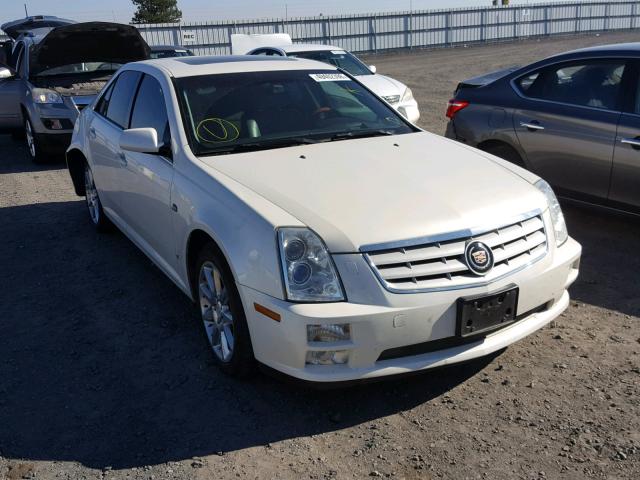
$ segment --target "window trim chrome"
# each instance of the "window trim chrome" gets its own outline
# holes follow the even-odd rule
[[[513,217],[510,221],[504,222],[492,227],[477,227],[443,234],[424,237],[410,240],[384,243],[365,246],[360,248],[363,257],[384,289],[391,293],[398,294],[408,294],[451,291],[487,286],[526,269],[547,257],[549,250],[549,239],[548,226],[544,216],[548,209],[538,209]],[[527,263],[517,268],[497,277],[482,281],[451,286],[399,289],[385,280],[371,258],[369,254],[378,252],[382,250],[389,250],[408,247],[414,247],[424,244],[435,243],[441,241],[460,239],[485,234],[497,229],[503,228],[538,216],[542,219],[544,227],[545,241],[545,250],[543,254]]]

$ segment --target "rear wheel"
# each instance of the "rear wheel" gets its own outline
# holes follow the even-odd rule
[[[494,144],[481,149],[488,153],[508,161],[514,164],[526,169],[524,162],[518,152],[514,148],[509,145],[505,144]]]
[[[252,372],[254,365],[254,359],[251,341],[244,311],[234,279],[228,267],[212,243],[204,246],[198,258],[196,272],[197,301],[206,336],[213,353],[214,359],[217,365],[224,373],[238,377],[243,377]]]
[[[24,130],[25,136],[27,149],[31,159],[35,163],[43,163],[46,159],[45,157],[34,130],[30,119],[25,117],[25,121]]]
[[[99,232],[103,232],[110,231],[113,227],[113,225],[105,215],[102,207],[97,189],[94,180],[92,172],[88,164],[85,164],[84,176],[85,190],[85,197],[91,221]]]

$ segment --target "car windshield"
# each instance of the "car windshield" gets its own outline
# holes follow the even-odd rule
[[[284,147],[298,144],[340,140],[359,137],[403,134],[415,131],[398,113],[345,74],[335,71],[294,70],[222,74],[180,78],[175,82],[182,109],[183,121],[189,136],[191,148],[196,155],[205,155]]]
[[[60,66],[48,69],[38,73],[37,76],[45,76],[60,75],[82,73],[98,72],[113,73],[123,65],[118,63],[104,62],[82,62],[84,63],[79,63]]]
[[[356,57],[350,53],[342,50],[324,51],[316,51],[294,52],[288,53],[288,57],[294,57],[314,60],[333,65],[346,71],[352,75],[357,76],[373,74],[369,68]]]

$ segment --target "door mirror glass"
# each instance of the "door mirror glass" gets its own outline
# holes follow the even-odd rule
[[[377,72],[377,67],[372,65],[369,66],[369,70],[370,70],[372,74],[376,74]]]
[[[160,151],[161,145],[159,144],[157,131],[153,128],[134,128],[132,129],[125,130],[121,133],[119,145],[122,150],[127,151],[151,154],[156,154]]]
[[[13,77],[14,75],[13,73],[8,67],[0,65],[0,79],[8,79]]]

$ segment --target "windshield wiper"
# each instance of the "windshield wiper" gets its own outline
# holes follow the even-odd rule
[[[348,139],[361,138],[381,136],[390,136],[396,133],[390,130],[380,129],[372,129],[374,130],[353,131],[337,133],[331,136],[329,140],[334,141]]]
[[[235,153],[255,151],[272,149],[289,147],[290,146],[305,145],[319,143],[319,141],[312,138],[302,137],[296,137],[292,138],[269,140],[236,144],[217,149],[207,151],[202,154],[205,155],[213,155]]]

